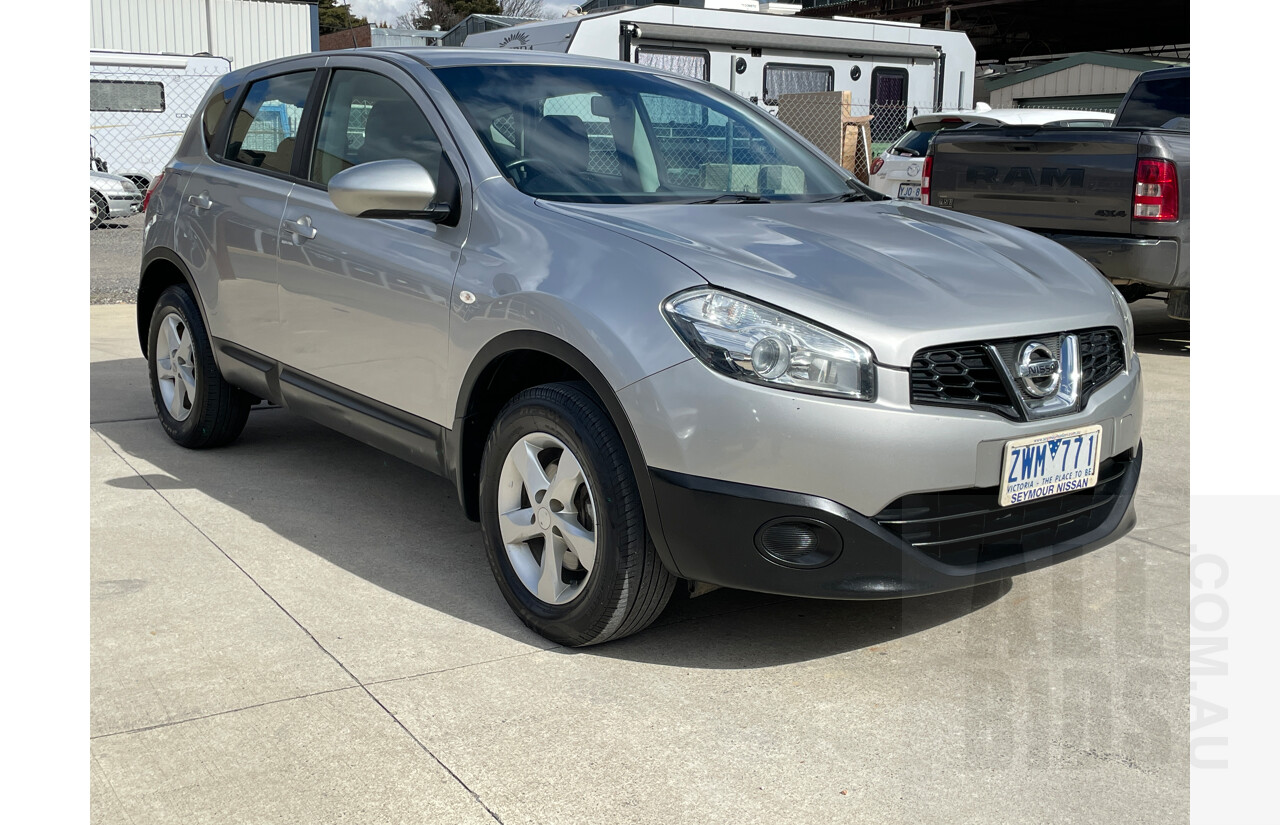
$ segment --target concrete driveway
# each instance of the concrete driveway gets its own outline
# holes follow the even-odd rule
[[[1080,559],[977,590],[901,602],[819,602],[723,590],[672,604],[655,626],[633,638],[578,652],[554,646],[527,630],[504,604],[485,561],[478,527],[463,518],[449,483],[277,408],[256,408],[240,441],[226,449],[195,453],[172,445],[154,420],[130,304],[91,306],[91,820],[102,823],[770,823],[1169,823],[1188,819],[1187,663],[1189,333],[1149,300],[1138,311],[1146,386],[1146,459],[1139,494],[1139,526],[1129,537]]]

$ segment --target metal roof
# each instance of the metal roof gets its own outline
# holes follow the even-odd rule
[[[986,81],[986,89],[990,91],[1006,87],[1081,65],[1098,65],[1141,72],[1153,69],[1164,68],[1180,65],[1178,62],[1105,52],[1086,52],[1023,70],[1009,73]]]

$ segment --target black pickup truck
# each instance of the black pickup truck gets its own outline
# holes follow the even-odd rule
[[[1129,301],[1163,293],[1173,317],[1189,318],[1189,192],[1190,186],[1189,67],[1149,70],[1138,77],[1123,100],[1111,127],[1066,129],[1017,126],[992,127],[975,125],[937,133],[931,145],[924,170],[922,201],[926,204],[984,217],[1036,231],[1078,253],[1109,278]]]

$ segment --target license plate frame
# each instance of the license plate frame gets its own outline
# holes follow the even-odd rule
[[[1100,462],[1102,425],[1092,425],[1007,441],[1004,445],[999,493],[999,506],[1004,507],[1096,487]]]

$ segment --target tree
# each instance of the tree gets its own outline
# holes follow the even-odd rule
[[[349,6],[341,3],[337,0],[319,0],[318,6],[319,28],[321,33],[340,31],[361,26],[368,25],[368,19],[351,14]]]
[[[549,15],[544,0],[500,0],[503,15],[515,17],[541,19],[547,19]]]
[[[535,18],[542,19],[548,17],[543,0],[428,0],[417,3],[395,21],[401,27],[428,30],[438,24],[445,32],[471,14],[485,14]]]

